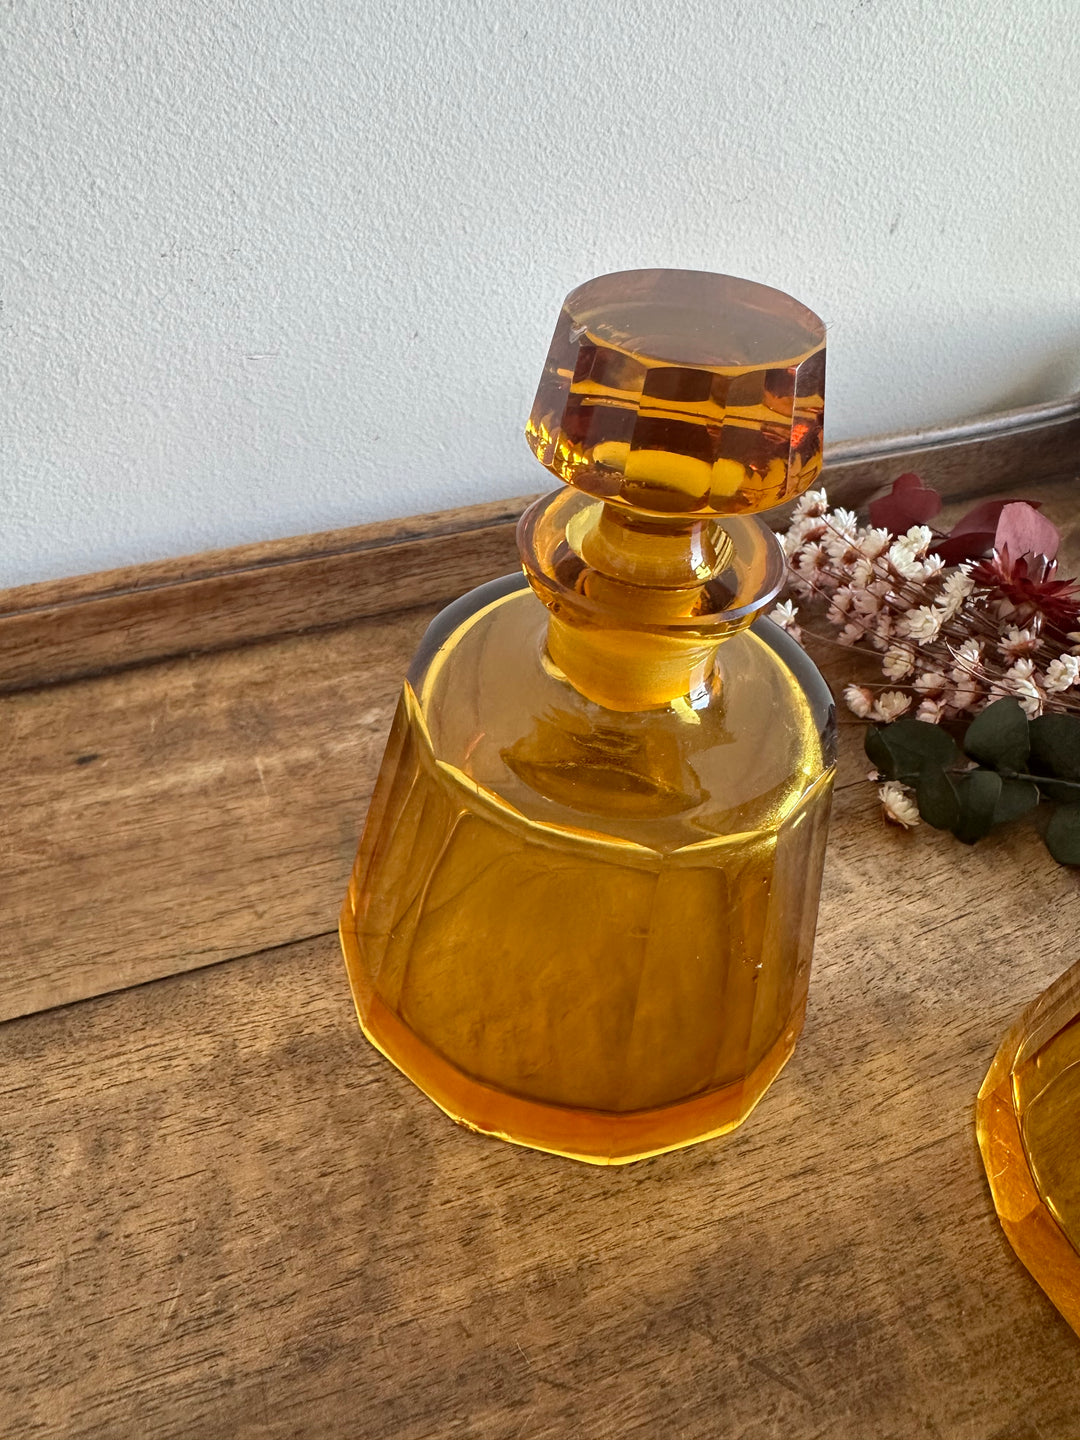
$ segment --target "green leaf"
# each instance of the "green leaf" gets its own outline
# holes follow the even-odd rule
[[[1039,789],[1033,782],[1012,778],[1003,778],[1002,789],[994,810],[993,824],[1007,823],[1022,817],[1039,803]]]
[[[950,735],[935,724],[904,717],[888,725],[869,730],[864,743],[868,757],[887,778],[913,781],[927,768],[941,770],[960,762],[960,752]]]
[[[969,725],[963,740],[963,748],[970,757],[997,770],[1021,771],[1026,769],[1030,752],[1029,721],[1019,702],[1013,698],[1003,698],[994,702],[979,713]]]
[[[895,779],[894,766],[894,759],[883,738],[883,730],[879,727],[869,726],[864,737],[864,749],[868,758],[878,771],[882,773],[887,779]]]
[[[1080,716],[1051,713],[1037,718],[1029,724],[1031,755],[1040,771],[1065,780],[1080,780]]]
[[[960,819],[953,832],[963,843],[972,844],[987,834],[994,824],[994,818],[1003,788],[1002,778],[995,771],[986,769],[975,769],[960,778],[958,785],[960,805]]]
[[[928,824],[940,830],[952,831],[960,823],[961,809],[957,788],[950,776],[940,769],[926,768],[919,777],[916,786],[916,800],[920,815]]]
[[[1045,836],[1045,843],[1052,856],[1059,863],[1067,865],[1080,865],[1080,804],[1065,804],[1057,807],[1049,822]]]
[[[1080,787],[1074,782],[1059,781],[1041,778],[1037,781],[1038,789],[1046,798],[1064,803],[1080,802]]]

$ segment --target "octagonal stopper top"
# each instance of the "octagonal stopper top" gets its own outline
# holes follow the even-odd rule
[[[566,296],[525,433],[538,459],[559,478],[595,496],[646,515],[710,517],[767,510],[809,489],[821,470],[825,347],[825,325],[814,313],[785,293],[751,281],[707,272],[657,269],[617,272],[586,282]]]

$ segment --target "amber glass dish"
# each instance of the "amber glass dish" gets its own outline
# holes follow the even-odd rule
[[[1017,1254],[1073,1328],[1080,1335],[1080,962],[1076,963],[1028,1008],[1004,1038],[978,1096],[977,1133],[987,1176],[1001,1223]]]

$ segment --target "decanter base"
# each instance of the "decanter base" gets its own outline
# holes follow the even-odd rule
[[[738,1127],[747,1118],[792,1055],[805,1021],[805,998],[774,1045],[744,1079],[667,1106],[624,1113],[542,1103],[509,1093],[470,1077],[425,1044],[375,994],[361,994],[354,985],[354,997],[361,1029],[369,1041],[448,1116],[466,1129],[530,1148],[596,1165],[625,1164],[722,1136]],[[362,971],[352,908],[347,902],[339,931],[351,977]]]

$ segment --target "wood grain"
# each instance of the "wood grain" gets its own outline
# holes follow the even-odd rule
[[[430,606],[337,629],[0,697],[0,888],[9,922],[1,943],[0,1018],[21,1014],[334,929],[360,827],[408,660],[434,611]]]
[[[493,576],[518,567],[513,529],[533,495],[438,513],[232,548],[109,572],[0,591],[0,692],[30,688],[176,656],[218,650],[388,613],[417,604],[440,604]],[[1080,466],[1080,412],[1067,405],[1049,422],[1037,406],[1028,424],[940,443],[934,434],[912,437],[906,447],[878,453],[872,443],[826,447],[825,479],[834,503],[857,507],[905,470],[916,469],[948,499],[987,493],[1013,484],[1018,476],[1028,485],[1075,474]]]
[[[609,1172],[525,1151],[459,1131],[361,1039],[335,941],[328,936],[0,1026],[0,1236],[5,1282],[0,1295],[0,1408],[9,1436],[164,1440],[476,1437],[480,1440],[739,1436],[751,1440],[1073,1440],[1080,1435],[1079,1343],[1011,1253],[994,1218],[973,1135],[973,1098],[1000,1036],[1019,1007],[1065,965],[1080,916],[1075,876],[1049,863],[1032,832],[1019,828],[970,850],[934,833],[884,830],[867,786],[849,785],[838,795],[807,1028],[794,1060],[744,1128],[726,1140]]]

